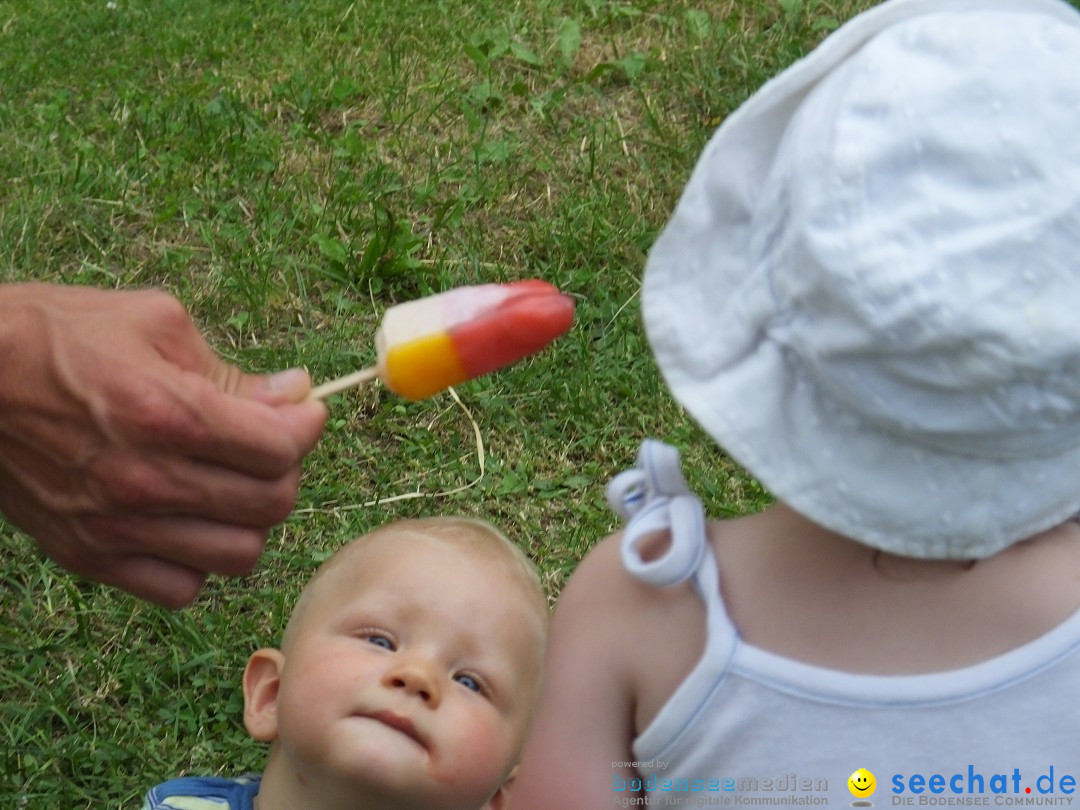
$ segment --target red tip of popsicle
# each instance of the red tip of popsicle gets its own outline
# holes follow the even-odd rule
[[[528,280],[505,285],[512,294],[494,308],[452,328],[449,334],[468,378],[476,377],[510,364],[540,350],[570,329],[573,322],[575,301],[550,284],[539,280]]]

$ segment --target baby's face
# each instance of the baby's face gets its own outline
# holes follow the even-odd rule
[[[314,597],[286,654],[278,699],[278,744],[297,772],[318,780],[330,777],[370,796],[383,795],[389,805],[405,796],[424,808],[480,808],[504,781],[517,756],[526,731],[541,664],[540,621],[522,589],[508,573],[508,563],[463,550],[456,545],[413,535],[402,538],[391,536],[374,540],[344,561]]]

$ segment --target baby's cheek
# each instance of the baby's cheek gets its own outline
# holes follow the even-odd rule
[[[460,726],[457,743],[447,756],[429,760],[429,773],[433,779],[448,786],[453,785],[457,794],[475,793],[480,799],[477,804],[485,800],[499,785],[499,781],[508,764],[509,745],[500,734],[486,724],[474,723]]]
[[[341,708],[349,683],[329,665],[307,666],[305,662],[289,670],[279,693],[278,714],[279,734],[287,738],[292,746],[304,748],[326,744],[322,737]]]

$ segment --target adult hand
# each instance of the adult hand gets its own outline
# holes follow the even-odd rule
[[[246,375],[221,360],[204,341],[181,303],[161,291],[124,292],[40,284],[0,285],[0,513],[35,538],[42,550],[64,568],[168,607],[178,608],[195,599],[209,573],[239,575],[248,572],[258,559],[271,527],[285,518],[294,506],[303,457],[315,446],[325,425],[326,409],[321,403],[304,401],[311,384],[305,371],[293,370],[267,377]]]

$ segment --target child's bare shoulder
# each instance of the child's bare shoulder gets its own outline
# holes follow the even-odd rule
[[[618,532],[605,538],[590,550],[575,570],[559,600],[558,612],[565,615],[578,614],[589,617],[589,623],[609,637],[614,638],[629,635],[640,638],[643,631],[655,625],[658,620],[657,611],[665,612],[684,601],[692,604],[693,592],[689,586],[681,585],[662,589],[639,581],[628,573],[622,562],[621,551],[622,533]],[[659,533],[656,540],[661,541],[667,536]],[[700,599],[696,603],[700,611]]]
[[[635,707],[635,725],[640,732],[701,658],[706,639],[705,612],[701,598],[689,582],[661,588],[638,581],[626,571],[621,558],[622,532],[609,536],[595,546],[577,568],[559,602],[559,623],[591,638],[598,664],[611,667],[622,675]],[[658,533],[653,539],[659,553],[667,542],[667,533]]]

